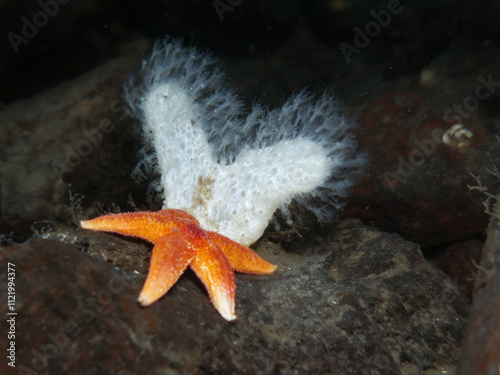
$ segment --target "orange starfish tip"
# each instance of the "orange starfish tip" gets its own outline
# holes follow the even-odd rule
[[[234,303],[232,307],[232,309],[230,306],[226,306],[222,309],[219,308],[218,310],[222,317],[228,321],[234,321],[238,318],[237,317],[234,311]]]
[[[81,220],[79,223],[82,228],[87,229],[91,229],[91,225],[89,225],[89,221],[87,220]]]
[[[147,295],[143,295],[142,291],[137,300],[142,306],[148,306],[155,302],[156,300],[158,300],[153,297]]]

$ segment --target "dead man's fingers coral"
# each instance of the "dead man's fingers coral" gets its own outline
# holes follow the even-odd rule
[[[194,215],[205,229],[216,231],[244,245],[251,245],[262,235],[277,208],[287,215],[287,206],[293,199],[313,210],[321,221],[329,219],[339,205],[337,199],[346,195],[354,174],[365,166],[365,156],[358,152],[356,142],[346,131],[353,125],[340,112],[333,97],[325,95],[316,101],[311,95],[301,91],[286,103],[280,110],[268,111],[256,105],[246,117],[242,110],[242,102],[226,84],[227,80],[217,67],[212,56],[192,48],[186,48],[178,41],[165,40],[156,43],[152,56],[143,63],[142,82],[137,88],[134,82],[126,87],[127,99],[144,125],[145,138],[154,156],[149,155],[144,164],[154,163],[153,169],[159,172],[165,207],[181,209]],[[310,197],[315,197],[320,206],[311,204]]]

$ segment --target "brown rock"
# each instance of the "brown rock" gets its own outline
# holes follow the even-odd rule
[[[500,202],[497,198],[494,207],[488,206],[487,209],[491,216],[487,238],[475,281],[474,300],[470,318],[467,323],[466,338],[462,349],[463,355],[456,375],[494,375],[499,373],[500,369],[500,280]]]
[[[23,244],[4,249],[0,254],[2,264],[14,263],[16,291],[16,365],[18,370],[26,369],[53,374],[66,372],[91,374],[114,373],[230,373],[247,374],[264,373],[371,373],[398,374],[453,367],[458,357],[458,347],[463,335],[466,302],[449,278],[426,263],[416,245],[364,226],[357,221],[345,221],[327,229],[328,235],[305,239],[288,252],[263,238],[255,250],[280,268],[272,276],[237,275],[237,322],[228,324],[211,305],[203,286],[190,271],[186,272],[166,296],[149,308],[142,308],[136,301],[145,276],[124,270],[78,251],[72,246],[51,240],[33,239]],[[95,245],[92,232],[77,231],[68,234],[75,244],[85,242],[88,249]],[[104,248],[106,237],[121,247],[123,237],[99,234],[98,240]],[[4,266],[0,271],[0,278],[5,286],[7,270]],[[13,373],[2,363],[1,373]],[[0,302],[7,305],[3,293]]]
[[[467,186],[476,184],[470,173],[483,176],[485,185],[498,186],[500,182],[486,172],[500,152],[496,138],[478,121],[464,121],[464,128],[473,132],[472,139],[460,147],[452,143],[443,143],[443,136],[454,124],[443,120],[443,114],[424,103],[418,97],[406,92],[390,92],[366,104],[358,117],[363,129],[356,135],[363,146],[372,156],[371,168],[359,185],[354,188],[350,202],[354,202],[343,212],[349,216],[368,220],[381,229],[399,234],[426,247],[435,246],[483,235],[487,224],[487,217],[484,213],[480,194],[470,192]]]
[[[111,61],[90,72],[31,98],[8,106],[0,112],[0,127],[3,133],[0,143],[3,158],[0,164],[0,173],[3,177],[1,189],[1,210],[0,233],[15,232],[15,239],[22,240],[32,235],[30,227],[36,221],[64,223],[68,221],[67,205],[70,201],[68,191],[77,196],[84,194],[89,203],[96,205],[93,201],[98,196],[102,196],[101,202],[113,202],[117,205],[125,206],[129,196],[138,190],[139,185],[134,183],[130,176],[131,171],[137,162],[136,154],[140,147],[132,125],[133,120],[127,117],[125,104],[122,98],[122,83],[130,72],[134,71],[139,62],[137,57],[123,57]],[[146,188],[142,186],[139,196],[143,197]]]
[[[476,296],[470,318],[467,323],[467,335],[462,349],[463,355],[456,375],[495,375],[499,373],[500,363],[500,274],[497,274],[490,279],[487,286]]]
[[[450,245],[434,257],[432,257],[432,263],[448,275],[456,284],[458,289],[462,291],[471,302],[474,286],[474,282],[477,271],[477,266],[480,261],[484,242],[477,240],[469,240]]]

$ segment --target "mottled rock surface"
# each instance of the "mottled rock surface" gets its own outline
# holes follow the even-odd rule
[[[500,369],[500,279],[500,203],[497,197],[494,207],[492,202],[486,205],[491,217],[487,239],[483,251],[483,255],[477,273],[474,294],[474,301],[471,312],[470,318],[467,323],[466,337],[462,349],[463,354],[456,375],[494,375],[499,373]]]
[[[122,95],[122,83],[126,78],[131,68],[139,63],[139,58],[124,57],[109,62],[91,72],[31,98],[11,105],[0,112],[0,127],[3,131],[0,172],[3,177],[1,184],[1,206],[0,233],[13,232],[16,240],[28,238],[31,234],[30,225],[37,221],[69,222],[67,206],[70,202],[68,190],[79,197],[83,193],[90,202],[97,195],[106,196],[105,201],[124,206],[131,195],[139,189],[141,198],[147,185],[140,188],[129,176],[137,160],[136,155],[140,148],[131,118],[126,115],[126,109]],[[125,168],[116,168],[120,164]]]
[[[485,184],[494,190],[500,182],[485,171],[492,167],[491,160],[500,158],[500,148],[493,134],[480,120],[462,119],[463,128],[473,133],[470,138],[462,137],[463,145],[449,133],[457,121],[448,121],[437,108],[424,103],[422,99],[407,92],[391,92],[367,103],[362,109],[358,118],[364,130],[358,132],[358,139],[373,157],[369,175],[355,187],[351,199],[352,204],[344,214],[372,221],[380,229],[394,231],[427,248],[483,236],[488,218],[484,213],[480,194],[470,191],[468,185],[478,184],[470,174],[481,175]],[[449,134],[447,143],[443,141],[445,134]]]
[[[458,359],[459,347],[463,334],[467,303],[449,278],[424,261],[417,245],[405,241],[396,235],[386,234],[364,226],[359,221],[347,220],[325,230],[325,234],[315,238],[306,238],[286,251],[266,239],[260,240],[256,249],[263,257],[278,265],[278,271],[272,276],[237,275],[237,322],[229,323],[222,319],[211,305],[204,288],[191,271],[186,272],[166,296],[149,308],[141,308],[136,300],[145,276],[132,270],[143,265],[144,250],[151,247],[143,242],[131,242],[123,258],[104,256],[110,262],[129,265],[118,267],[104,261],[102,254],[89,255],[74,248],[91,249],[98,242],[103,248],[107,237],[109,252],[121,251],[127,238],[73,229],[66,237],[75,245],[39,238],[1,250],[0,257],[2,264],[9,262],[15,264],[17,309],[16,333],[17,369],[30,369],[44,374],[77,373],[95,374],[110,373],[130,374],[135,373],[162,374],[167,373],[300,374],[313,373],[374,374],[433,373],[452,368]],[[1,373],[15,373],[2,362]],[[1,268],[0,279],[6,283],[6,268]],[[139,260],[135,265],[126,260],[135,254]],[[5,306],[5,293],[0,301]]]
[[[456,243],[449,246],[443,250],[436,256],[432,258],[432,263],[448,275],[455,283],[458,289],[465,294],[470,302],[473,297],[473,293],[475,277],[478,271],[477,266],[480,261],[484,242],[474,239]]]
[[[467,324],[467,334],[462,351],[463,353],[457,375],[495,375],[499,373],[500,365],[500,318],[499,314],[500,308],[500,274],[495,274],[490,279],[488,283],[485,287],[475,298],[470,318]]]

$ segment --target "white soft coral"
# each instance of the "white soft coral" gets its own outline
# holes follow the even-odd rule
[[[127,101],[143,124],[148,149],[138,167],[145,166],[161,174],[160,183],[164,197],[164,208],[177,208],[190,212],[198,219],[204,229],[216,231],[244,245],[250,245],[260,237],[278,208],[290,220],[291,216],[287,207],[293,199],[311,209],[320,220],[330,219],[339,205],[337,198],[345,196],[352,183],[352,176],[366,164],[364,156],[356,150],[356,143],[351,135],[345,133],[351,126],[344,116],[340,115],[334,98],[324,95],[316,102],[309,94],[301,92],[285,103],[281,109],[268,112],[257,104],[244,120],[241,115],[243,105],[233,91],[227,87],[224,75],[215,65],[215,60],[210,54],[183,47],[179,41],[166,40],[155,44],[151,57],[143,63],[142,83],[137,86],[132,78],[125,87]]]

